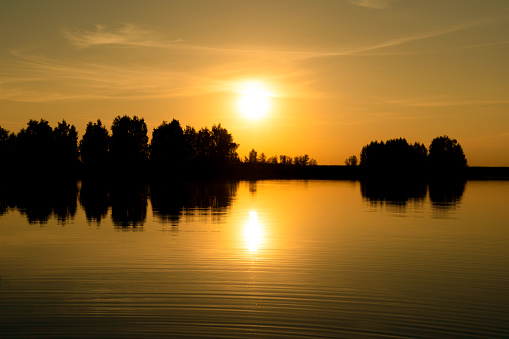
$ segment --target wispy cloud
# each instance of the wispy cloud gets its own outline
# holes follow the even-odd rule
[[[384,9],[389,7],[391,0],[350,0],[349,2],[354,5],[364,7],[375,9]]]
[[[197,96],[221,92],[235,92],[235,81],[246,77],[253,68],[249,61],[202,65],[199,72],[181,71],[165,64],[158,63],[150,64],[123,63],[113,64],[84,62],[84,61],[52,59],[41,55],[28,54],[20,50],[10,52],[16,59],[8,62],[0,63],[0,100],[8,100],[28,102],[42,102],[60,100],[87,99],[112,99],[133,100],[190,96]],[[254,73],[271,83],[292,83],[285,92],[277,93],[281,96],[301,96],[307,92],[301,89],[312,80],[309,73],[288,68],[277,72]]]
[[[80,48],[86,48],[101,45],[115,45],[141,47],[159,47],[164,46],[164,44],[181,42],[184,40],[178,39],[169,41],[161,42],[157,36],[156,31],[145,29],[133,24],[124,24],[116,30],[108,29],[106,26],[97,24],[94,31],[71,31],[67,29],[62,29],[62,33],[73,46]]]
[[[455,100],[442,100],[434,98],[415,98],[417,99],[393,100],[385,100],[384,103],[401,106],[416,107],[425,107],[458,106],[476,106],[507,105],[509,104],[509,100],[463,100],[459,99]]]
[[[11,58],[0,60],[0,99],[22,101],[43,101],[73,99],[105,98],[142,99],[197,95],[232,90],[232,80],[252,75],[259,75],[266,79],[290,84],[283,96],[306,96],[317,97],[326,95],[312,91],[315,75],[313,70],[303,65],[305,61],[316,58],[363,55],[376,55],[377,51],[411,42],[445,35],[479,25],[486,21],[479,21],[411,35],[354,48],[330,49],[275,49],[271,47],[227,46],[206,46],[186,43],[179,39],[165,40],[155,31],[131,24],[123,24],[118,30],[98,25],[91,31],[77,31],[63,30],[62,34],[77,49],[72,60],[58,55],[52,58],[42,55],[21,50],[11,51]],[[82,50],[86,48],[102,49],[93,63],[89,62]],[[132,48],[129,60],[118,58],[119,48]],[[161,50],[147,56],[146,48]],[[102,50],[109,46],[118,47],[113,51]],[[178,59],[178,63],[185,63],[185,67],[172,65]],[[143,57],[136,62],[137,51]],[[114,58],[109,52],[117,53]]]
[[[482,44],[472,45],[461,47],[464,49],[478,48],[483,47],[496,46],[509,44],[509,41],[501,41],[499,42],[488,43]]]
[[[307,59],[324,57],[362,55],[366,53],[401,45],[411,42],[437,37],[471,28],[493,20],[485,19],[467,23],[454,25],[431,31],[405,36],[355,48],[327,49],[314,49],[304,50],[292,48],[284,49],[275,49],[271,47],[249,46],[207,46],[188,43],[181,39],[165,40],[160,38],[155,31],[146,29],[132,24],[123,24],[118,30],[110,29],[102,25],[96,25],[96,31],[78,31],[62,30],[63,36],[74,46],[78,48],[85,48],[97,46],[118,46],[148,48],[155,48],[169,50],[177,50],[191,53],[195,52],[208,54],[251,57],[262,57],[268,59],[281,59],[298,61]],[[388,1],[374,0],[355,0],[360,2],[372,3],[373,6],[380,6]]]

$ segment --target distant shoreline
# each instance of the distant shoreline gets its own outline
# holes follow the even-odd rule
[[[440,180],[453,180],[457,179],[468,180],[509,180],[509,167],[489,167],[477,166],[467,167],[462,174],[458,176],[442,177],[430,177],[419,175],[395,175],[393,176],[381,175],[374,177],[366,174],[361,166],[329,165],[303,166],[305,167],[276,165],[270,166],[261,164],[257,165],[243,164],[238,165],[227,168],[221,177],[227,179],[252,180],[275,179],[319,179],[342,180],[396,180],[417,181]]]
[[[345,180],[384,182],[418,182],[435,181],[442,182],[462,180],[509,180],[509,167],[498,167],[470,166],[464,169],[462,173],[446,176],[430,176],[426,172],[416,173],[378,173],[374,175],[365,171],[362,166],[328,165],[301,166],[277,164],[258,164],[241,163],[215,167],[159,168],[129,168],[124,171],[120,168],[97,168],[93,171],[87,171],[82,168],[76,171],[61,169],[54,169],[47,171],[36,168],[15,172],[9,171],[2,173],[1,182],[15,181],[42,182],[46,181],[79,180],[95,181],[104,183],[111,182],[162,182],[226,180]]]

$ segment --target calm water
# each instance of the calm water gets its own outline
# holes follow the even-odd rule
[[[37,187],[3,187],[0,196],[0,336],[5,337],[193,337],[304,337],[323,338],[410,337],[415,338],[472,337],[509,337],[509,182],[469,182],[465,185],[431,187],[416,185],[399,188],[343,181],[260,181],[250,182],[154,186],[132,185],[120,187],[91,186],[87,184]]]

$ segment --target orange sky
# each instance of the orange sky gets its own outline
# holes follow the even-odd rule
[[[509,166],[509,2],[505,0],[444,0],[408,1],[404,0],[238,1],[31,1],[0,1],[0,126],[13,131],[23,128],[28,120],[44,118],[54,125],[63,118],[76,126],[81,136],[88,121],[100,118],[109,126],[116,115],[135,115],[145,118],[150,131],[164,120],[178,119],[183,124],[198,128],[220,123],[240,142],[239,154],[244,157],[252,147],[268,156],[279,154],[296,155],[307,153],[321,164],[343,164],[345,158],[360,151],[370,141],[401,137],[429,144],[434,137],[446,134],[462,143],[470,165]],[[258,81],[270,94],[268,112],[262,119],[249,119],[240,113],[237,104],[245,81]]]

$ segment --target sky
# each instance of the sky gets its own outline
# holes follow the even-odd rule
[[[122,1],[50,1],[0,0],[0,126],[14,132],[24,128],[29,119],[46,119],[53,126],[63,119],[76,126],[81,138],[88,122],[100,119],[108,127],[117,115],[144,117],[150,132],[163,121],[179,120],[182,126],[191,125],[198,129],[221,123],[240,145],[238,152],[243,158],[252,148],[267,155],[308,155],[324,165],[343,164],[347,157],[359,154],[363,146],[372,141],[403,137],[410,142],[422,142],[428,147],[434,137],[446,135],[459,141],[471,166],[509,166],[509,0],[298,0],[250,1],[244,0]],[[257,84],[267,95],[267,112],[259,118],[245,117],[238,103],[247,84]]]

